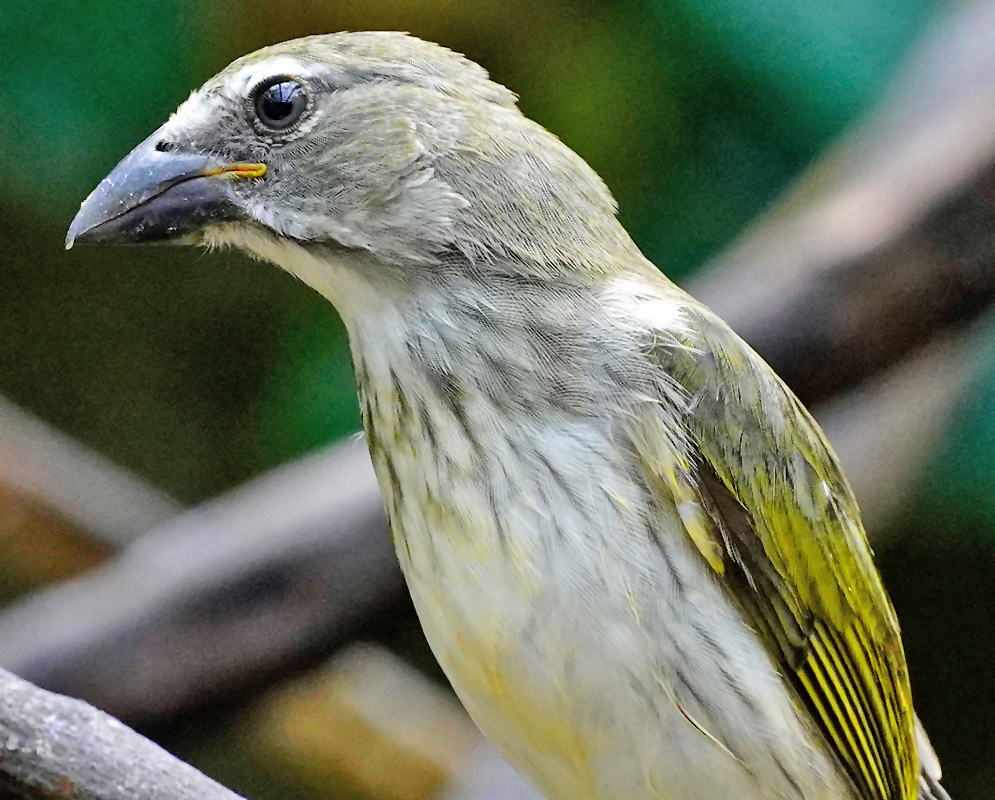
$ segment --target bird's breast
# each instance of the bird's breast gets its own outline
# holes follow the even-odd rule
[[[396,549],[426,636],[453,686],[475,721],[511,761],[555,800],[613,800],[796,797],[834,777],[834,767],[815,747],[772,661],[685,532],[673,502],[655,494],[609,408],[587,414],[590,403],[581,396],[577,408],[545,406],[537,415],[538,394],[504,404],[470,366],[413,361],[406,343],[391,349],[385,341],[409,342],[417,332],[390,340],[389,322],[380,325],[378,347],[353,349],[367,439],[391,523]],[[772,794],[758,786],[755,775],[766,770],[784,791]]]

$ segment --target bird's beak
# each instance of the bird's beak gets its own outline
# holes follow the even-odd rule
[[[164,241],[189,242],[195,233],[210,223],[243,218],[228,190],[232,180],[261,178],[266,172],[265,164],[249,163],[225,163],[209,156],[156,149],[160,137],[158,131],[134,149],[93,191],[82,204],[67,233],[66,248],[71,248],[74,243],[110,244]]]

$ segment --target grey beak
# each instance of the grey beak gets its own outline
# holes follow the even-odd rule
[[[180,243],[192,241],[192,235],[210,223],[244,218],[229,194],[230,181],[237,179],[260,178],[267,169],[263,164],[223,163],[211,157],[156,147],[161,138],[158,131],[138,146],[105,177],[82,204],[67,233],[66,249],[76,244],[112,244],[171,241]]]

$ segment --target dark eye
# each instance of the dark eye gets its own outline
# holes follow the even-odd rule
[[[307,96],[303,86],[295,80],[284,77],[268,81],[255,90],[254,106],[257,117],[262,124],[271,129],[282,130],[289,128],[299,120],[307,106]]]

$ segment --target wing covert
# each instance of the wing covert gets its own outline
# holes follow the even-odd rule
[[[660,453],[647,452],[646,443],[654,441],[653,430],[642,430],[634,437],[647,470],[664,479],[680,509],[692,495],[703,513],[681,512],[689,533],[715,571],[726,581],[818,724],[864,800],[915,800],[918,774],[911,695],[897,619],[874,566],[854,498],[829,445],[809,413],[762,360],[711,312],[689,300],[684,312],[685,329],[656,335],[643,348],[668,383],[682,388],[688,403],[682,415],[687,435],[687,452],[680,457],[661,460]],[[636,423],[661,427],[660,419]]]

